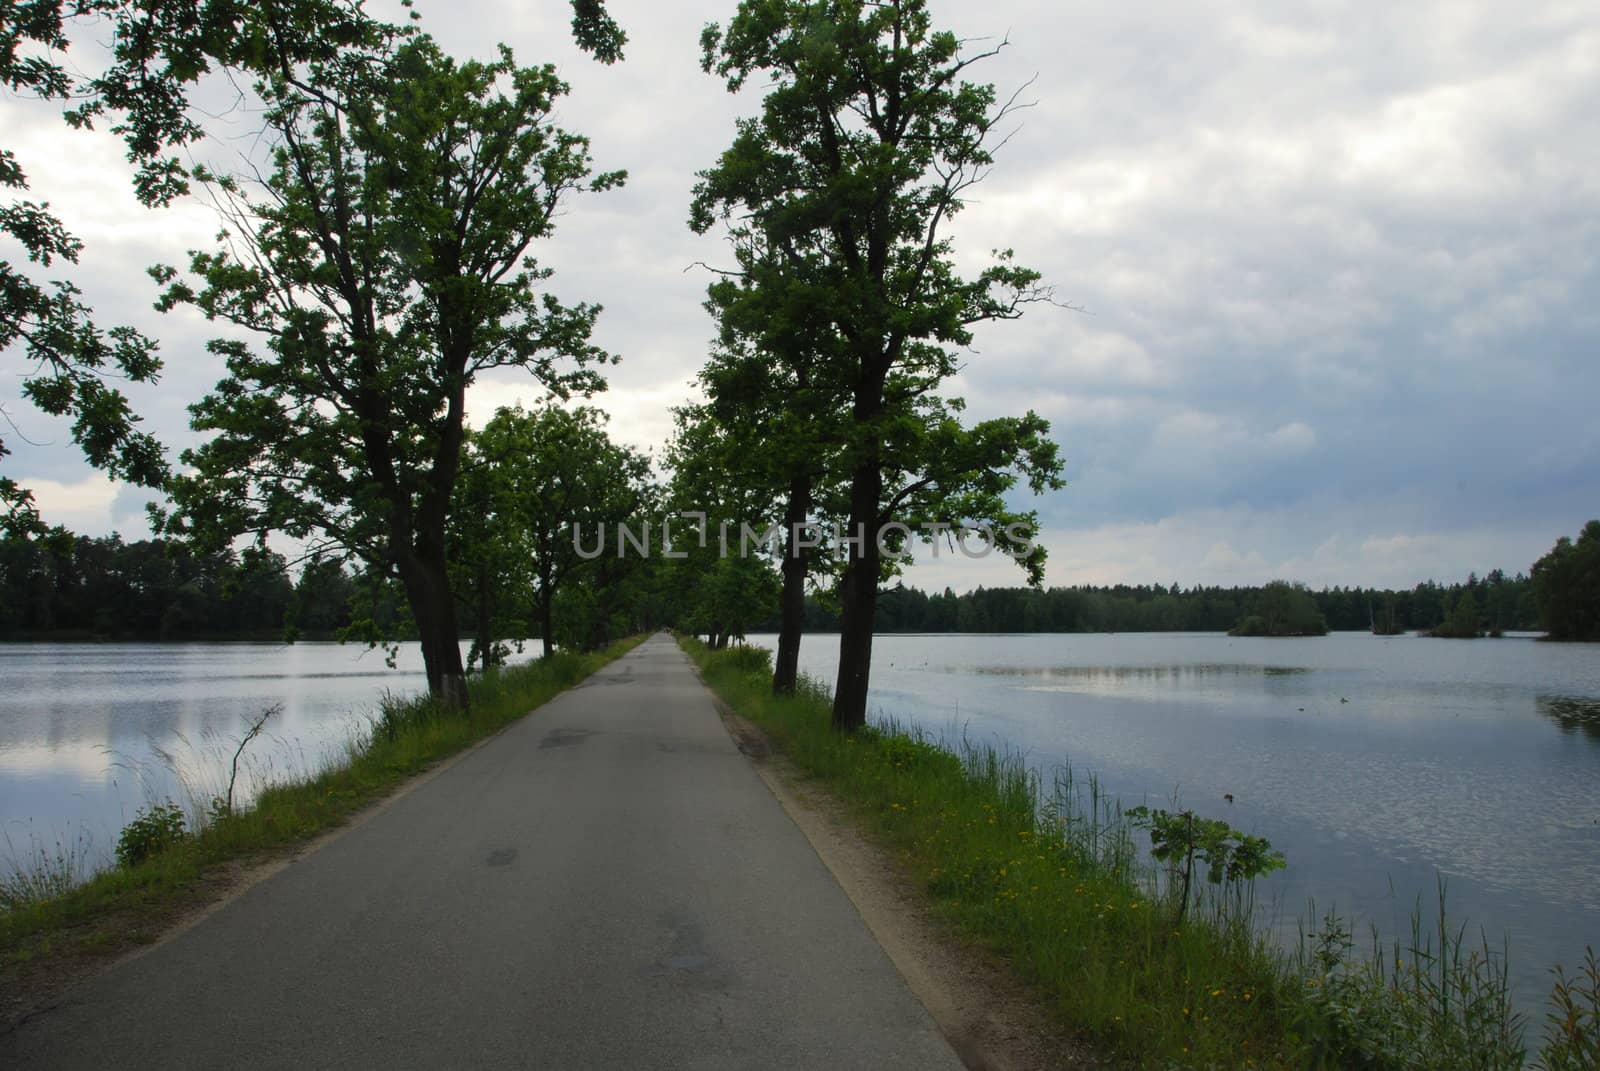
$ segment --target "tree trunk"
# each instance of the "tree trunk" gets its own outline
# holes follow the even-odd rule
[[[874,459],[858,465],[852,477],[850,518],[847,536],[860,542],[849,544],[849,559],[841,579],[841,610],[839,666],[835,687],[832,724],[837,731],[851,732],[865,725],[877,593],[880,576],[880,554],[877,542],[877,523],[881,500],[882,472]]]
[[[430,695],[447,706],[465,709],[468,704],[465,673],[461,655],[453,597],[450,590],[447,566],[443,555],[425,555],[413,552],[402,556],[400,571],[413,617],[418,627]]]
[[[791,483],[785,517],[787,550],[782,566],[781,620],[772,686],[775,695],[793,695],[797,684],[799,651],[804,627],[808,548],[800,545],[800,527],[806,522],[810,504],[810,481],[803,477],[796,477]]]
[[[553,593],[548,578],[541,578],[540,597],[540,621],[543,656],[548,659],[554,652],[553,633]]]

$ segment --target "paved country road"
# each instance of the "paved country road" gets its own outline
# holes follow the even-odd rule
[[[671,638],[659,635],[411,791],[368,820],[249,890],[176,938],[68,993],[63,1002],[0,1036],[0,1068],[700,1068],[957,1069],[959,1062],[811,848],[724,731],[710,697]]]

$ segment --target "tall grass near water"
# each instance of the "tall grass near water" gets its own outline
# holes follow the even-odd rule
[[[1504,952],[1475,946],[1445,920],[1442,890],[1436,926],[1425,926],[1419,904],[1410,941],[1358,950],[1346,922],[1330,914],[1293,949],[1282,949],[1259,933],[1250,882],[1198,882],[1203,894],[1181,914],[1176,875],[1151,861],[1144,836],[1094,781],[1063,768],[1046,778],[1020,755],[964,741],[944,745],[917,729],[882,720],[849,736],[832,730],[827,690],[806,680],[792,698],[771,695],[767,652],[746,648],[714,653],[686,638],[681,643],[725,702],[766,730],[795,765],[852,805],[901,858],[940,914],[1002,955],[1051,1000],[1064,1022],[1130,1066],[1146,1068],[1329,1068],[1497,1071],[1527,1066],[1524,1024],[1508,1004]],[[1535,1063],[1552,1071],[1578,1067],[1600,1037],[1600,975],[1591,956],[1588,973],[1562,980],[1550,1017],[1553,1029]]]

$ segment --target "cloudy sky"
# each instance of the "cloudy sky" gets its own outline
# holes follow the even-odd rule
[[[1322,584],[1404,584],[1527,565],[1600,509],[1600,26],[1590,0],[1505,2],[1117,4],[947,0],[933,4],[938,23],[966,37],[1009,36],[1010,46],[978,71],[1006,92],[1033,79],[1016,135],[952,232],[966,264],[1009,246],[1073,305],[982,329],[953,389],[977,419],[1033,408],[1049,419],[1067,462],[1068,487],[1039,500],[1050,583],[1255,583],[1281,576]],[[543,254],[562,298],[604,303],[597,341],[624,357],[603,400],[619,438],[658,450],[703,358],[712,327],[700,304],[708,276],[688,266],[722,256],[718,239],[694,237],[684,224],[695,171],[711,164],[759,93],[735,99],[697,68],[699,28],[732,13],[732,2],[610,0],[631,38],[626,63],[603,68],[569,45],[565,3],[418,2],[425,26],[458,56],[485,56],[503,39],[523,62],[555,61],[573,86],[559,119],[591,137],[598,166],[630,170],[625,190],[575,200]],[[0,123],[36,186],[88,245],[79,278],[104,323],[133,322],[161,339],[167,368],[159,387],[131,391],[149,426],[175,449],[193,441],[183,409],[219,377],[197,316],[154,314],[144,267],[208,244],[217,222],[200,202],[157,213],[137,207],[114,139],[66,131],[52,108],[0,100]],[[16,425],[5,470],[34,489],[48,519],[87,532],[143,533],[141,495],[88,469],[60,427],[17,399],[22,363],[11,354],[0,362],[0,403]],[[946,556],[915,567],[909,580],[926,587],[1016,583],[1021,575],[1005,561],[966,562]],[[475,388],[473,418],[539,395],[531,382],[506,373]],[[246,131],[237,115],[218,124],[223,146]]]

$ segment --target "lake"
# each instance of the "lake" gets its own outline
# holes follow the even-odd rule
[[[1358,919],[1358,936],[1373,922],[1386,933],[1407,932],[1415,901],[1435,904],[1437,874],[1447,881],[1449,915],[1474,935],[1484,928],[1494,948],[1510,938],[1512,983],[1520,1006],[1541,1017],[1553,964],[1579,965],[1586,945],[1600,946],[1600,646],[1543,644],[1528,637],[1467,641],[1345,633],[1306,639],[1231,638],[1213,633],[1091,635],[893,635],[875,639],[869,710],[945,737],[1010,747],[1044,769],[1070,762],[1079,777],[1091,773],[1125,805],[1168,806],[1176,794],[1185,806],[1267,838],[1288,857],[1289,867],[1260,883],[1278,933],[1292,943],[1310,900]],[[837,636],[816,635],[803,643],[800,668],[832,688],[837,667]],[[755,636],[751,642],[775,648],[775,636]]]
[[[1540,1012],[1553,963],[1577,964],[1587,943],[1600,947],[1600,646],[1543,644],[1524,638],[1466,641],[1342,634],[1316,639],[1236,639],[1214,634],[880,636],[874,650],[872,710],[945,736],[1010,746],[1044,768],[1068,762],[1126,803],[1167,806],[1176,792],[1186,806],[1268,838],[1288,856],[1289,868],[1263,881],[1263,898],[1276,901],[1276,926],[1290,940],[1310,898],[1391,932],[1405,927],[1416,898],[1432,903],[1437,873],[1446,876],[1454,919],[1511,941],[1513,981],[1522,1006]],[[383,692],[414,693],[424,686],[418,647],[402,645],[396,669],[359,644],[0,645],[0,856],[65,845],[87,870],[109,862],[118,830],[149,800],[201,804],[226,788],[228,759],[251,718],[272,702],[284,705],[246,755],[240,786],[243,799],[268,779],[311,772],[365,730]],[[837,661],[837,636],[817,635],[802,645],[801,668],[831,686]]]
[[[316,772],[367,729],[385,692],[410,696],[426,689],[419,643],[401,644],[392,669],[381,652],[358,644],[300,643],[132,644],[0,644],[0,872],[9,872],[9,860],[65,851],[86,873],[111,863],[118,831],[147,803],[173,799],[193,812],[226,792],[231,758],[248,726],[270,704],[282,705],[243,756],[234,799],[248,801],[265,782]]]

